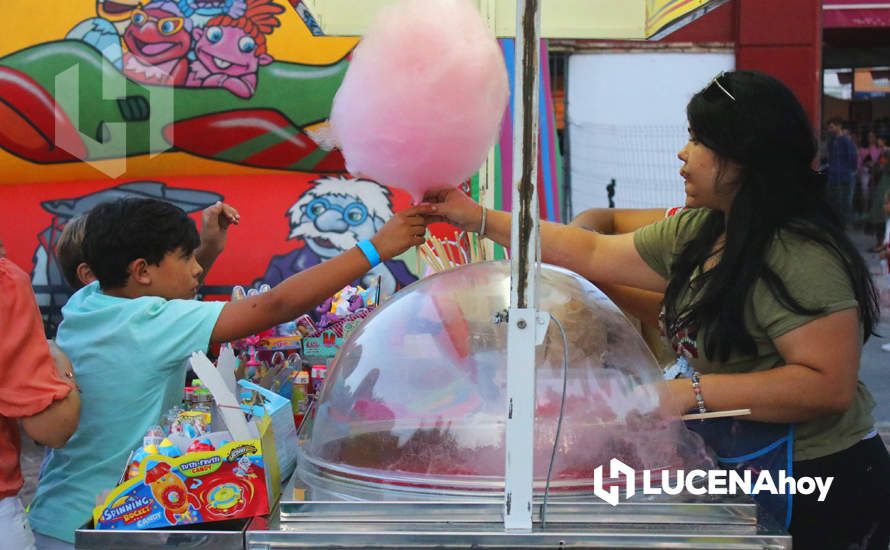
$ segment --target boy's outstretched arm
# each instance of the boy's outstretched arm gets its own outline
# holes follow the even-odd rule
[[[211,335],[211,341],[215,343],[226,342],[262,331],[276,325],[296,318],[360,277],[371,268],[370,263],[362,251],[356,247],[329,260],[289,277],[270,291],[226,304],[219,317]],[[390,259],[411,247],[423,243],[426,229],[425,216],[435,211],[432,205],[422,204],[396,213],[371,240],[383,262]]]
[[[225,203],[219,201],[203,210],[200,233],[201,243],[199,247],[195,252],[196,259],[203,269],[200,279],[202,283],[215,260],[224,250],[227,238],[227,230],[230,225],[238,225],[241,216],[235,208]]]

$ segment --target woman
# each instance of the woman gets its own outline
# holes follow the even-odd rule
[[[56,448],[63,446],[77,428],[80,410],[80,396],[76,389],[72,367],[66,356],[53,344],[48,345],[43,329],[42,321],[28,275],[8,259],[0,256],[0,325],[3,329],[3,335],[0,339],[0,549],[28,550],[35,547],[34,537],[19,496],[24,481],[19,460],[22,444],[22,433],[41,444]]]
[[[887,548],[890,525],[890,457],[873,427],[871,394],[857,378],[861,346],[878,321],[877,297],[864,262],[844,233],[841,221],[826,200],[824,179],[810,168],[818,148],[805,113],[793,94],[777,80],[759,73],[740,71],[719,75],[692,98],[687,108],[690,138],[680,153],[687,208],[681,213],[626,235],[603,235],[549,223],[541,223],[543,261],[565,266],[596,282],[622,284],[665,293],[663,322],[678,354],[683,355],[694,375],[667,382],[678,412],[750,408],[745,429],[751,428],[755,449],[769,437],[793,447],[793,476],[834,476],[827,500],[818,503],[816,495],[795,495],[787,514],[795,548]],[[455,189],[430,193],[427,199],[437,203],[437,215],[465,230],[479,231],[504,246],[510,242],[510,214],[484,210]],[[737,421],[708,442],[720,445],[736,436]]]

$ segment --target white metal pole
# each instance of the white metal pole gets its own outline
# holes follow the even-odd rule
[[[535,349],[538,329],[536,299],[539,227],[537,190],[538,112],[540,52],[540,0],[517,0],[517,23],[515,47],[514,119],[511,250],[511,299],[509,313],[507,352],[507,398],[504,523],[506,530],[531,531],[532,523],[535,387]]]

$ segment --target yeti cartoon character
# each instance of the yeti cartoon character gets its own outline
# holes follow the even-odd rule
[[[307,245],[284,255],[273,256],[263,277],[255,282],[276,285],[287,277],[334,257],[354,247],[358,241],[371,238],[393,214],[389,190],[374,181],[333,176],[314,180],[315,185],[302,194],[287,212],[290,222],[289,239],[302,239]],[[388,296],[400,287],[409,284],[417,279],[401,260],[388,260],[373,268],[357,283],[367,288],[375,283],[377,277],[381,276],[381,296]]]

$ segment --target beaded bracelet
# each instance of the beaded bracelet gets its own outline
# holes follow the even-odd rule
[[[691,377],[692,385],[693,392],[694,392],[698,410],[698,412],[703,414],[707,412],[702,394],[700,383],[701,379],[701,375],[698,371],[694,371]]]

